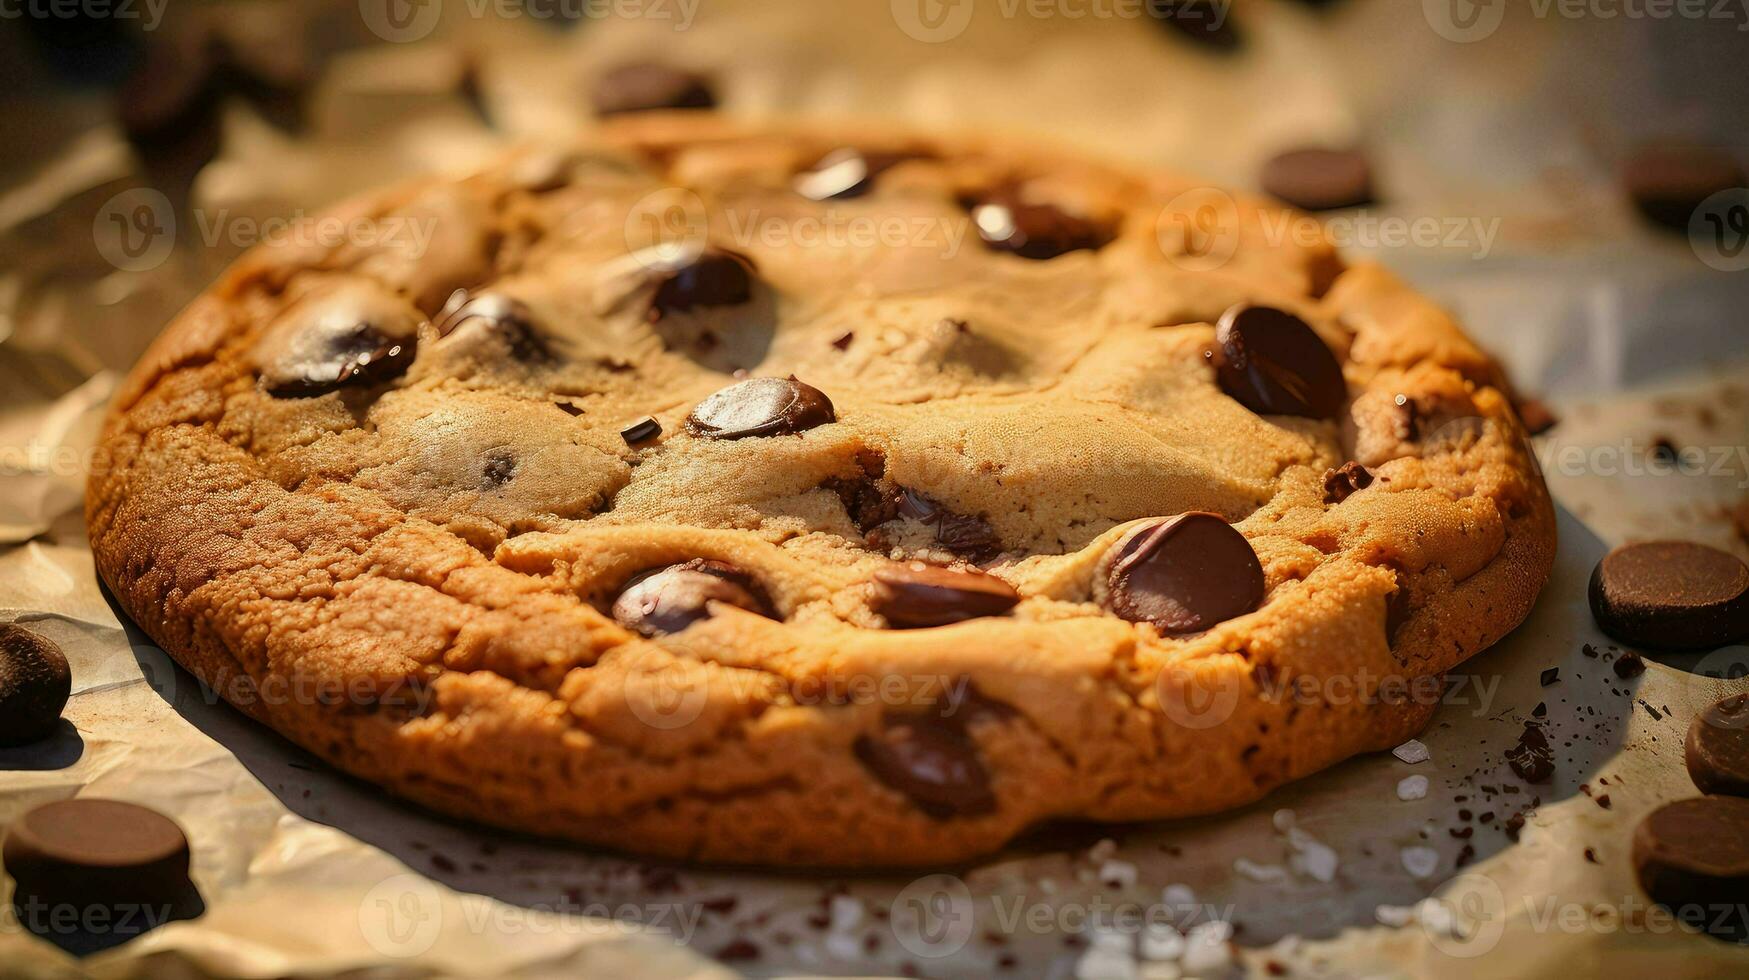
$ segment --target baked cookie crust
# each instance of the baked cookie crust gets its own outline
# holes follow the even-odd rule
[[[1548,576],[1556,543],[1553,509],[1500,370],[1444,313],[1377,265],[1344,266],[1329,245],[1277,207],[1177,177],[1087,160],[1010,139],[806,126],[749,126],[687,114],[618,120],[589,148],[527,151],[470,178],[420,180],[333,211],[370,236],[295,236],[251,251],[169,326],[125,382],[105,425],[85,510],[99,572],[125,610],[178,661],[238,707],[338,767],[445,813],[539,834],[699,861],[844,867],[941,865],[991,852],[1030,826],[1055,819],[1122,821],[1206,814],[1237,806],[1352,755],[1396,746],[1432,717],[1439,677],[1522,622]],[[1312,418],[1242,388],[1226,319],[1250,307],[1308,326],[1340,365],[1339,407]],[[1235,585],[1197,609],[1239,601],[1250,611],[1189,616],[1162,566],[1134,565],[1172,542],[1138,537],[1187,512],[1210,534],[1188,581],[1228,583],[1226,523],[1254,553],[1260,600]],[[1285,391],[1312,372],[1289,363]]]

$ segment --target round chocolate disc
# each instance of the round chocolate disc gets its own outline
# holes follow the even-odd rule
[[[1216,338],[1220,349],[1215,361],[1218,382],[1224,391],[1247,408],[1261,415],[1286,415],[1328,419],[1337,417],[1347,398],[1347,388],[1341,365],[1320,336],[1306,323],[1290,313],[1269,307],[1241,305],[1229,309],[1217,323]]]
[[[1026,259],[1047,260],[1076,250],[1098,250],[1113,238],[1113,230],[1093,220],[1070,213],[1052,204],[1025,200],[1015,191],[1000,191],[972,202],[971,209],[974,223],[985,245],[994,250],[1011,252]]]
[[[1590,582],[1589,596],[1594,618],[1603,632],[1620,642],[1645,647],[1678,650],[1708,649],[1729,645],[1749,635],[1749,567],[1729,553],[1691,542],[1650,542],[1619,547],[1605,556],[1596,568]]]
[[[1669,803],[1644,818],[1634,833],[1633,860],[1640,883],[1652,899],[1684,918],[1694,914],[1693,924],[1725,938],[1743,938],[1749,927],[1741,913],[1742,903],[1749,894],[1749,800],[1723,796],[1708,796]]]
[[[1744,797],[1749,797],[1749,694],[1737,694],[1720,699],[1696,716],[1685,738],[1685,757],[1687,768],[1696,786],[1704,793]]]
[[[1166,634],[1175,635],[1198,632],[1256,609],[1262,601],[1266,584],[1258,558],[1247,539],[1217,514],[1194,512],[1140,528],[1126,537],[1107,561],[1105,605],[1115,614],[1129,621],[1152,623]]]
[[[190,854],[189,841],[175,822],[154,810],[117,800],[77,798],[42,805],[24,814],[8,827],[3,852],[6,871],[15,879],[14,907],[25,927],[72,948],[88,950],[112,945],[170,920],[200,914],[202,902],[189,878]],[[78,935],[64,934],[67,922],[77,923]]]
[[[0,624],[0,746],[17,746],[41,740],[53,732],[70,695],[71,681],[69,662],[53,641],[17,624]]]
[[[660,636],[679,632],[710,615],[710,603],[721,602],[771,618],[771,607],[753,581],[744,571],[728,563],[709,559],[696,559],[635,577],[613,603],[612,614],[620,624],[645,636]]]
[[[854,746],[857,757],[877,780],[905,795],[927,814],[940,818],[983,814],[994,810],[995,798],[990,788],[988,775],[979,757],[976,744],[955,720],[924,715],[886,719],[880,734],[859,737]]]
[[[405,373],[415,358],[422,315],[404,300],[375,286],[353,285],[304,299],[286,310],[266,331],[256,352],[262,385],[269,394],[280,398],[317,397],[343,387],[379,385]]]
[[[688,426],[695,435],[719,439],[734,439],[795,434],[836,421],[833,405],[824,393],[792,377],[788,379],[755,378],[733,384],[711,395],[694,408],[688,419]]]
[[[1354,151],[1309,148],[1282,153],[1266,163],[1261,176],[1261,184],[1265,192],[1289,204],[1307,211],[1318,211],[1357,207],[1370,203],[1373,199],[1371,165],[1366,156]]]
[[[1003,615],[1020,601],[1020,595],[1002,579],[981,572],[959,571],[919,562],[910,562],[880,569],[874,574],[875,586],[871,601],[872,610],[885,617],[891,628],[902,629],[937,627],[976,618]]]
[[[650,310],[651,320],[659,320],[673,314],[689,312],[694,309],[738,305],[751,300],[754,271],[751,261],[736,253],[720,250],[706,250],[689,264],[670,273],[656,289]]]

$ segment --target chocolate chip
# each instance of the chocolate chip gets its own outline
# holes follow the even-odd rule
[[[0,746],[17,746],[45,739],[56,728],[70,695],[71,676],[68,661],[53,641],[20,625],[0,624]]]
[[[515,458],[506,452],[495,452],[487,456],[483,472],[483,481],[487,487],[501,486],[509,481],[515,472],[517,465]]]
[[[1169,635],[1198,632],[1258,608],[1263,598],[1265,583],[1259,561],[1249,542],[1219,515],[1196,512],[1141,527],[1127,536],[1107,559],[1105,606],[1126,621],[1151,623]]]
[[[843,351],[847,350],[853,341],[855,336],[854,331],[847,331],[835,339],[831,343],[836,350]]]
[[[1639,882],[1653,900],[1682,916],[1703,913],[1686,920],[1720,938],[1742,939],[1749,930],[1739,904],[1749,892],[1749,800],[1723,796],[1709,796],[1668,803],[1643,819],[1635,831],[1632,854]]]
[[[420,317],[404,302],[364,286],[309,298],[288,309],[265,335],[257,355],[262,386],[273,397],[290,398],[315,397],[348,386],[373,386],[403,375],[414,360]]]
[[[1517,744],[1504,753],[1511,770],[1527,783],[1536,784],[1546,783],[1552,776],[1554,770],[1552,749],[1541,727],[1527,722]]]
[[[1559,681],[1559,667],[1551,667],[1543,670],[1540,676],[1540,686],[1546,687],[1551,686]]]
[[[711,615],[710,603],[721,602],[771,618],[771,608],[758,586],[745,572],[728,563],[709,559],[694,560],[641,574],[630,581],[612,605],[612,615],[618,623],[645,636],[658,636],[676,633]]]
[[[1620,654],[1612,665],[1613,672],[1620,678],[1625,680],[1640,676],[1645,672],[1644,658],[1636,653],[1629,651]]]
[[[1640,148],[1622,166],[1622,180],[1634,204],[1645,218],[1655,224],[1680,232],[1688,232],[1693,214],[1704,201],[1715,193],[1745,185],[1743,168],[1731,155],[1706,147],[1670,145]]]
[[[3,864],[17,884],[13,902],[28,928],[39,916],[52,933],[68,920],[89,925],[93,935],[49,937],[87,951],[133,937],[170,918],[189,918],[203,910],[199,896],[189,878],[190,850],[186,836],[174,821],[152,809],[120,801],[85,797],[40,805],[13,821],[6,833]]]
[[[1736,694],[1720,699],[1697,715],[1687,734],[1685,745],[1686,766],[1695,784],[1703,793],[1749,797],[1749,694]]]
[[[1147,12],[1160,23],[1174,29],[1184,36],[1218,50],[1226,51],[1235,49],[1241,44],[1241,36],[1231,20],[1231,4],[1222,0],[1149,0]]]
[[[1000,578],[979,572],[959,571],[918,562],[911,562],[879,569],[874,575],[875,586],[871,598],[871,608],[886,619],[890,628],[901,629],[938,627],[976,618],[1003,615],[1020,601],[1020,594]]]
[[[1654,542],[1624,546],[1609,553],[1596,568],[1591,579],[1589,594],[1594,618],[1605,633],[1619,641],[1639,646],[1677,650],[1708,649],[1729,645],[1749,635],[1749,566],[1726,552],[1690,542]]]
[[[660,435],[662,431],[661,425],[654,417],[645,416],[622,429],[620,433],[624,441],[629,445],[634,445],[654,439]]]
[[[1052,204],[1024,200],[1016,189],[1008,188],[966,201],[984,245],[994,250],[1011,252],[1027,259],[1046,260],[1077,250],[1098,250],[1114,238],[1113,229],[1084,217],[1072,214]]]
[[[1325,419],[1337,417],[1347,397],[1346,381],[1336,357],[1312,328],[1293,314],[1267,307],[1240,305],[1228,310],[1217,323],[1216,338],[1221,350],[1214,358],[1218,381],[1224,391],[1247,408],[1261,415],[1290,415]]]
[[[927,814],[941,819],[990,813],[995,807],[995,798],[989,786],[989,777],[978,755],[976,744],[955,720],[921,715],[885,718],[881,732],[857,738],[854,748],[857,757],[876,779],[908,797]]]
[[[824,155],[807,170],[796,175],[793,184],[798,194],[813,200],[848,199],[862,196],[870,190],[879,174],[902,162],[927,156],[918,152],[898,152],[866,151],[848,147],[834,150]]]
[[[984,561],[1001,552],[1002,544],[994,528],[982,517],[957,513],[946,508],[921,493],[907,488],[900,492],[897,510],[899,515],[911,518],[934,529],[936,542],[958,555],[973,561]]]
[[[657,287],[649,314],[652,322],[677,313],[686,313],[696,308],[740,305],[750,301],[755,270],[751,261],[738,253],[715,249],[704,251],[691,263],[670,273]]]
[[[450,297],[435,324],[439,337],[465,336],[476,329],[498,339],[516,360],[526,363],[546,363],[556,359],[550,346],[534,323],[533,314],[525,304],[502,294],[469,295],[465,290],[457,290]]]
[[[709,79],[703,75],[653,63],[639,63],[620,66],[607,72],[597,82],[592,96],[596,114],[603,117],[624,113],[666,109],[711,109],[716,107],[716,99]]]
[[[1372,475],[1359,462],[1349,461],[1338,468],[1327,470],[1324,476],[1324,499],[1327,504],[1339,504],[1355,493],[1371,485],[1373,481]]]
[[[1364,206],[1373,201],[1371,165],[1367,157],[1356,151],[1315,148],[1305,148],[1279,154],[1265,164],[1261,177],[1261,185],[1265,192],[1289,204],[1307,211],[1321,211]]]
[[[694,408],[688,419],[688,428],[696,435],[720,440],[796,434],[837,420],[832,404],[824,393],[792,377],[788,379],[755,378],[733,384],[711,395]]]

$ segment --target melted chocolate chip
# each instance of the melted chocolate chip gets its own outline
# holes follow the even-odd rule
[[[902,162],[926,156],[917,152],[866,151],[847,147],[831,151],[794,178],[793,184],[798,194],[816,201],[861,197],[870,190],[879,174]]]
[[[121,801],[84,797],[45,804],[25,813],[8,827],[4,847],[4,868],[16,881],[14,908],[46,910],[59,917],[74,909],[76,923],[103,922],[103,932],[48,936],[73,951],[89,952],[135,936],[166,920],[192,917],[205,910],[189,877],[190,849],[185,835],[175,822],[154,810]],[[58,923],[44,922],[52,933]]]
[[[758,378],[741,381],[718,391],[696,406],[688,419],[688,428],[696,435],[720,440],[796,434],[837,420],[832,404],[824,393],[792,377],[788,379]]]
[[[436,328],[440,337],[461,337],[477,330],[499,338],[514,359],[526,363],[541,363],[556,360],[553,351],[534,322],[532,313],[526,305],[512,298],[498,294],[468,295],[465,290],[457,290],[450,298],[436,320]]]
[[[1697,910],[1703,914],[1689,921],[1721,938],[1744,939],[1749,932],[1749,922],[1740,914],[1719,914],[1719,910],[1740,910],[1744,894],[1749,896],[1749,800],[1724,796],[1708,796],[1669,803],[1647,816],[1635,830],[1632,853],[1638,879],[1650,898],[1682,915]]]
[[[713,109],[717,104],[709,79],[700,74],[653,63],[639,63],[620,66],[606,73],[597,82],[592,96],[596,114],[603,117],[624,113],[666,109]]]
[[[859,737],[854,746],[857,757],[876,779],[910,798],[923,812],[940,819],[989,813],[995,808],[995,797],[990,788],[988,775],[979,757],[976,744],[955,721],[928,715],[886,718],[879,734]]]
[[[1588,593],[1594,618],[1605,633],[1618,641],[1638,646],[1677,650],[1708,649],[1729,645],[1749,635],[1749,567],[1729,553],[1689,542],[1650,542],[1620,547],[1609,553],[1594,570]]]
[[[714,602],[725,603],[774,619],[769,603],[750,576],[735,566],[717,560],[695,559],[688,562],[645,573],[632,579],[613,603],[612,614],[618,623],[645,636],[658,636],[676,633],[711,615],[709,605]]]
[[[629,445],[636,445],[653,439],[660,435],[662,431],[661,425],[654,417],[645,416],[622,429],[620,433],[624,441]]]
[[[1364,206],[1373,200],[1371,165],[1367,157],[1358,152],[1310,148],[1286,152],[1271,159],[1262,170],[1261,183],[1265,192],[1289,204],[1307,211],[1331,210]]]
[[[1217,326],[1216,336],[1220,349],[1216,362],[1217,377],[1223,390],[1250,410],[1262,415],[1288,415],[1327,419],[1337,417],[1347,397],[1346,383],[1338,360],[1313,329],[1292,314],[1268,307],[1241,305],[1226,311]]]
[[[1749,797],[1749,694],[1735,694],[1717,701],[1697,715],[1688,732],[1685,743],[1685,762],[1695,784],[1703,793]]]
[[[984,561],[1001,552],[1002,544],[994,528],[983,517],[960,514],[947,509],[922,494],[910,489],[903,489],[899,496],[897,510],[899,515],[911,518],[933,528],[937,542],[950,551],[974,561]]]
[[[649,313],[652,322],[677,313],[686,313],[696,308],[740,305],[750,301],[755,270],[750,260],[736,253],[722,250],[706,250],[691,263],[670,273],[657,287]]]
[[[969,201],[973,220],[985,245],[994,250],[1011,252],[1026,259],[1047,260],[1077,250],[1098,250],[1115,236],[1111,228],[1083,217],[1069,213],[1051,204],[1026,201],[1014,189],[1003,189]]]
[[[352,287],[302,302],[288,310],[269,330],[258,353],[263,388],[271,395],[284,398],[313,397],[345,387],[380,385],[405,373],[415,357],[419,321],[417,312],[400,300],[367,287]]]
[[[928,628],[947,625],[971,619],[1005,614],[1020,601],[1020,594],[1000,578],[979,572],[958,571],[917,562],[883,568],[875,573],[870,607],[896,629]]]
[[[1323,481],[1325,502],[1329,504],[1339,504],[1355,493],[1373,484],[1373,477],[1362,465],[1354,461],[1348,461],[1338,468],[1327,470]]]
[[[1140,528],[1126,537],[1108,560],[1106,607],[1125,620],[1151,623],[1170,636],[1198,632],[1258,608],[1266,587],[1259,561],[1249,542],[1218,514],[1190,513]]]
[[[71,678],[69,664],[58,645],[44,636],[17,624],[0,624],[0,746],[18,746],[44,739],[55,730],[70,695]]]
[[[495,452],[487,456],[483,472],[483,483],[489,488],[503,485],[511,479],[517,467],[516,459],[507,452]]]

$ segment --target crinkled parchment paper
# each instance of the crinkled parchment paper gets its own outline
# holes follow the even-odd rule
[[[700,976],[742,973],[1175,976],[1165,925],[1230,921],[1245,969],[1345,976],[1749,975],[1749,951],[1686,932],[1645,906],[1627,859],[1633,825],[1659,803],[1694,794],[1681,762],[1682,733],[1697,707],[1744,682],[1708,677],[1749,661],[1749,649],[1650,661],[1644,675],[1623,680],[1584,603],[1589,571],[1611,543],[1657,535],[1687,536],[1749,554],[1729,515],[1749,494],[1749,379],[1741,342],[1749,279],[1704,265],[1686,241],[1640,229],[1613,194],[1607,170],[1634,124],[1570,117],[1551,78],[1630,94],[1657,83],[1637,35],[1595,25],[1508,25],[1498,43],[1457,45],[1436,35],[1411,3],[1355,3],[1323,18],[1277,2],[1245,5],[1251,53],[1222,60],[1119,17],[1035,20],[982,5],[961,37],[930,44],[895,31],[904,3],[780,5],[715,0],[685,21],[605,16],[565,31],[529,19],[479,20],[451,8],[431,39],[340,51],[316,87],[308,130],[288,136],[239,103],[225,108],[223,152],[184,186],[146,173],[88,93],[6,105],[12,124],[42,135],[9,170],[0,204],[0,464],[0,617],[46,632],[68,652],[76,678],[66,726],[46,744],[0,752],[0,824],[45,801],[86,794],[136,800],[173,815],[189,833],[207,913],[82,961],[0,922],[0,976]],[[1417,764],[1388,754],[1350,761],[1234,814],[1162,825],[1051,829],[974,868],[851,878],[662,866],[436,819],[330,770],[221,703],[117,615],[96,582],[78,511],[92,434],[115,381],[171,314],[243,247],[250,222],[310,209],[402,171],[466,171],[510,140],[570,134],[581,123],[587,80],[610,60],[649,53],[719,71],[730,111],[753,115],[860,110],[941,126],[977,125],[1052,131],[1107,152],[1243,185],[1269,151],[1302,140],[1371,142],[1389,189],[1374,218],[1458,220],[1458,244],[1390,246],[1355,230],[1350,251],[1382,258],[1454,308],[1477,337],[1502,355],[1522,389],[1548,395],[1564,421],[1537,446],[1562,511],[1560,562],[1536,611],[1517,633],[1454,673]],[[163,192],[175,227],[156,258],[121,254],[103,221],[119,193]],[[1527,786],[1502,761],[1533,718],[1556,748],[1553,780]],[[316,19],[357,17],[352,4],[281,5]],[[492,130],[456,91],[468,63]],[[1660,438],[1682,451],[1670,465],[1650,454]]]

